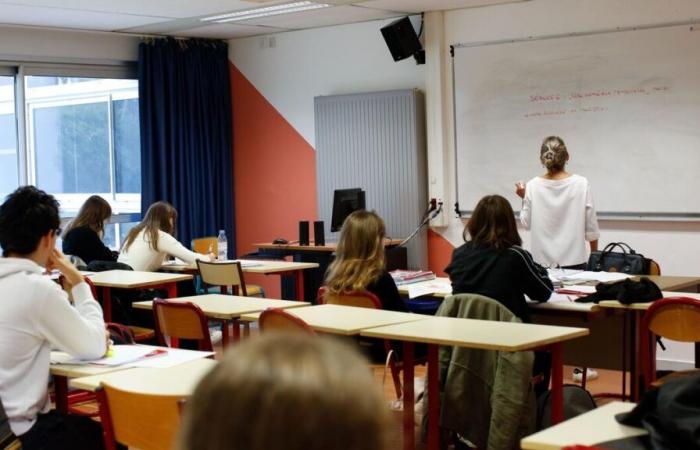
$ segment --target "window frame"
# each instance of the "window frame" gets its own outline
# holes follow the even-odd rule
[[[101,101],[107,101],[109,126],[110,192],[104,193],[93,193],[104,197],[112,206],[116,217],[124,215],[131,216],[135,213],[140,213],[141,206],[140,201],[141,193],[116,193],[116,163],[115,159],[113,101],[138,98],[138,87],[134,93],[133,88],[125,88],[106,95],[98,96],[92,93],[82,94],[76,93],[68,98],[39,100],[27,102],[27,76],[96,78],[137,80],[137,71],[135,62],[116,62],[112,64],[86,64],[8,61],[0,61],[0,76],[14,76],[14,105],[16,125],[18,168],[19,185],[36,184],[36,156],[34,138],[34,113],[37,108],[94,102],[95,98],[101,97]],[[70,217],[91,194],[72,194],[54,193],[55,197],[61,202],[62,216]]]

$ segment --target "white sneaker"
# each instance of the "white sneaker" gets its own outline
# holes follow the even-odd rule
[[[222,331],[218,329],[214,329],[210,328],[209,330],[211,342],[213,346],[214,345],[220,343],[222,340]]]
[[[578,367],[573,369],[573,374],[572,378],[574,382],[578,383],[582,383],[583,375],[583,369]],[[587,368],[586,373],[587,382],[592,381],[598,378],[598,373],[595,369]]]

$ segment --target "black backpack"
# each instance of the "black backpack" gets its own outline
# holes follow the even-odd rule
[[[573,384],[566,384],[563,386],[564,420],[570,419],[579,415],[597,408],[595,401],[592,396],[588,391],[577,385]],[[547,391],[540,396],[537,401],[537,417],[536,430],[538,431],[551,427],[551,391]]]

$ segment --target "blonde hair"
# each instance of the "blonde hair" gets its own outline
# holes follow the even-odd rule
[[[373,211],[360,210],[354,212],[347,217],[342,226],[340,239],[337,246],[335,259],[328,268],[325,283],[329,292],[338,294],[345,291],[364,290],[370,284],[378,279],[385,269],[385,257],[383,240],[385,236],[385,225],[382,219]]]
[[[296,334],[270,333],[244,341],[226,353],[222,361],[200,382],[191,399],[186,405],[178,448],[184,450],[263,450],[274,449],[299,450],[383,450],[388,448],[390,426],[385,405],[368,368],[368,363],[356,351],[334,338]]]
[[[564,142],[563,139],[557,136],[550,136],[545,138],[540,149],[540,160],[541,162],[549,172],[558,172],[564,170],[564,169],[569,157],[568,151]]]

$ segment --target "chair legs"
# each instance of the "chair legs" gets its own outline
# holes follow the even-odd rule
[[[391,372],[393,382],[396,394],[397,399],[402,399],[402,388],[400,376],[400,371],[396,363],[396,357],[391,345],[391,341],[385,339],[384,344],[387,355],[387,360],[389,368]]]

